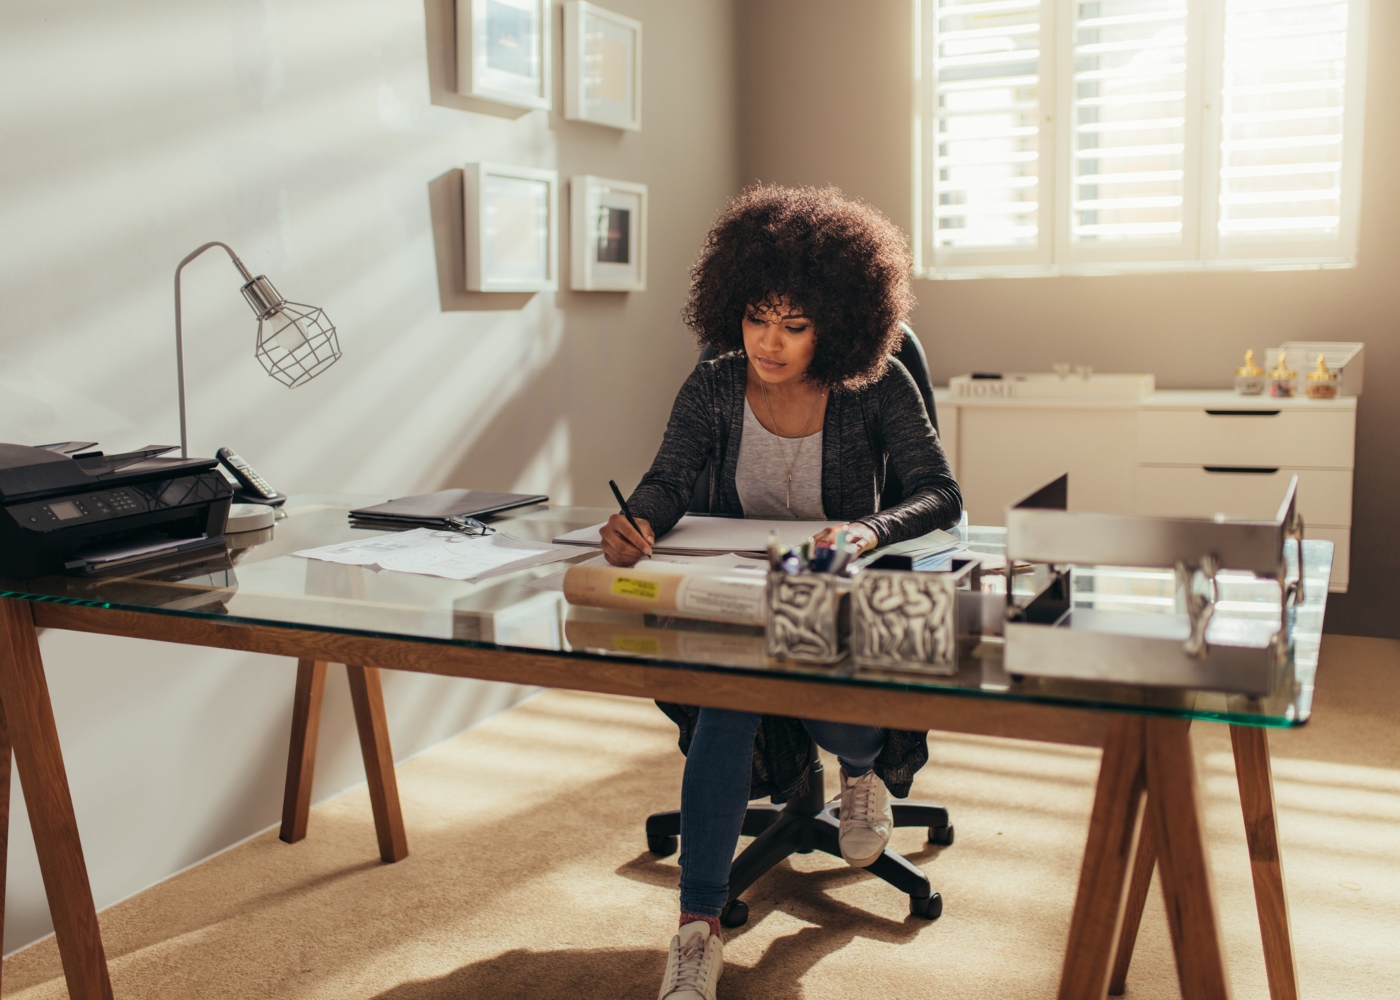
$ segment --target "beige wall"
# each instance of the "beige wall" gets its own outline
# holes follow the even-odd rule
[[[0,22],[0,441],[26,443],[99,437],[109,450],[177,440],[170,280],[177,260],[204,240],[224,239],[290,298],[323,306],[339,327],[345,358],[318,380],[291,393],[265,376],[250,354],[255,328],[228,260],[211,252],[184,272],[192,453],[234,446],[281,490],[399,495],[450,485],[543,490],[564,501],[608,503],[607,479],[635,483],[647,466],[694,351],[678,320],[690,261],[713,215],[736,188],[731,0],[612,0],[606,5],[645,22],[644,130],[626,134],[537,112],[511,117],[479,112],[451,92],[453,0],[5,0]],[[49,632],[41,640],[97,905],[104,906],[277,821],[294,676],[291,661]],[[485,159],[646,182],[650,187],[650,289],[636,294],[467,295],[461,270],[460,165]],[[392,739],[401,759],[528,694],[517,688],[391,673],[385,680]],[[48,914],[23,808],[12,811],[5,950],[47,932]],[[363,779],[342,670],[332,671],[314,796],[321,799]],[[556,48],[556,104],[563,105]]]
[[[1152,371],[1162,388],[1225,388],[1246,347],[1261,348],[1291,339],[1361,340],[1367,342],[1367,390],[1360,402],[1350,592],[1330,602],[1327,622],[1329,631],[1400,637],[1394,569],[1400,557],[1400,528],[1393,499],[1400,493],[1400,464],[1394,459],[1400,426],[1400,189],[1395,179],[1400,165],[1400,62],[1400,3],[1372,0],[1359,266],[1349,270],[1041,278],[916,282],[919,304],[913,323],[926,347],[935,381],[972,370],[1046,370],[1057,360],[1088,364],[1100,371]],[[911,128],[914,112],[911,82],[913,0],[750,0],[739,5],[740,151],[743,178],[793,184],[834,184],[873,203],[907,229],[912,221]]]

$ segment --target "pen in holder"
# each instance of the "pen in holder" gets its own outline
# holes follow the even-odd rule
[[[949,676],[958,670],[958,625],[957,590],[971,581],[977,563],[969,560],[954,560],[949,571],[921,572],[867,568],[858,575],[854,584],[852,648],[853,659],[858,666],[912,671]]]
[[[853,581],[847,577],[830,573],[773,571],[768,574],[766,590],[766,622],[767,652],[770,657],[816,663],[833,663],[844,656],[850,620],[849,597]]]

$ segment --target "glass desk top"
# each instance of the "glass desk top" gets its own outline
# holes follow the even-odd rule
[[[1305,601],[1292,612],[1291,663],[1281,670],[1269,696],[1259,697],[1136,685],[1011,676],[1003,670],[1000,639],[986,638],[962,652],[955,676],[859,669],[848,658],[831,666],[768,659],[762,630],[568,605],[560,591],[531,584],[561,571],[569,562],[538,566],[472,583],[310,560],[290,553],[365,537],[375,532],[351,526],[346,512],[387,498],[313,495],[290,498],[274,528],[229,536],[229,555],[141,575],[88,578],[56,576],[24,581],[0,580],[0,596],[290,628],[582,657],[634,658],[659,666],[783,676],[892,689],[1208,719],[1259,726],[1286,727],[1304,724],[1310,715],[1332,556],[1331,542],[1304,542]],[[1074,571],[1073,606],[1171,614],[1178,604],[1172,571],[1091,567]],[[542,541],[607,519],[611,509],[538,505],[499,515],[492,523],[518,537]],[[1216,618],[1280,619],[1279,587],[1271,582],[1222,572]],[[1004,550],[1004,528],[968,528],[968,549],[997,556]],[[984,574],[983,587],[1004,587],[1004,574]],[[574,563],[597,553],[580,549]],[[1018,576],[1015,591],[1032,584]]]

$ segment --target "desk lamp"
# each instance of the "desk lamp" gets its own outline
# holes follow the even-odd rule
[[[259,320],[255,356],[268,374],[290,388],[295,388],[315,378],[341,357],[336,330],[321,308],[286,301],[264,275],[254,277],[232,249],[222,242],[212,241],[204,244],[185,257],[178,265],[175,274],[175,322],[179,400],[181,455],[187,458],[186,410],[183,365],[181,306],[181,272],[186,265],[209,249],[219,247],[225,250],[246,281],[240,290]]]

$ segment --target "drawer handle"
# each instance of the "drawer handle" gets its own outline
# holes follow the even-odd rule
[[[1202,466],[1205,472],[1215,474],[1237,474],[1272,475],[1279,472],[1279,467],[1218,466]]]
[[[1221,409],[1208,409],[1204,412],[1211,416],[1234,416],[1257,417],[1268,417],[1280,415],[1281,411],[1277,409],[1271,410],[1241,409],[1243,410]]]

